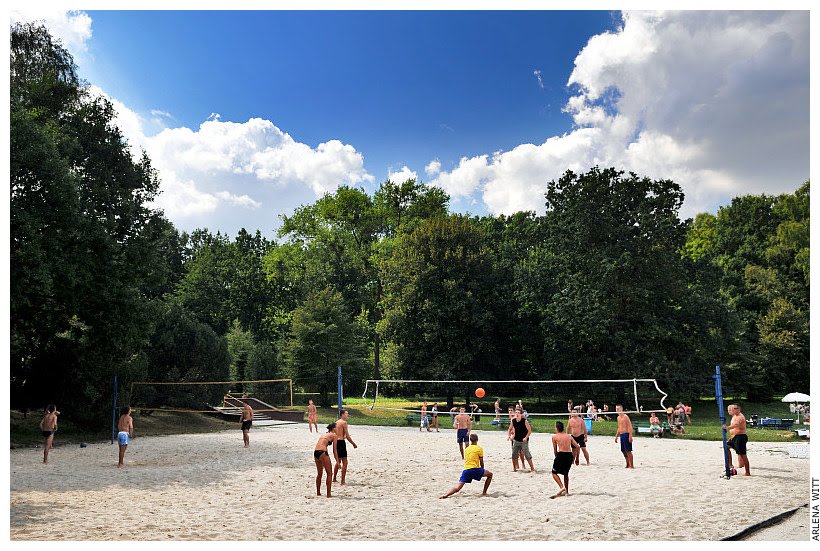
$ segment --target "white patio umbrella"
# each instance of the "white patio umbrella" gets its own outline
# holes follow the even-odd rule
[[[798,392],[793,392],[784,396],[781,401],[787,403],[810,403],[810,396],[806,394]],[[798,408],[797,413],[798,417],[797,421],[798,425],[800,422],[800,411]]]

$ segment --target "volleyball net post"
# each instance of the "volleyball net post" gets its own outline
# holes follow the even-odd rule
[[[725,425],[725,417],[720,366],[716,365],[716,374],[713,377],[715,381],[715,391],[716,403],[718,408],[719,418],[721,426],[725,475],[726,480],[732,477],[729,461],[729,453],[727,443],[727,435]]]

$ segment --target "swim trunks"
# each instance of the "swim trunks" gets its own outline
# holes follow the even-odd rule
[[[47,438],[51,436],[56,432],[54,431],[42,431],[42,435]]]
[[[470,483],[474,480],[480,480],[484,475],[485,469],[478,467],[480,468],[474,468],[463,470],[460,478],[458,482],[465,483]]]
[[[243,431],[248,430],[251,428],[252,424],[252,420],[247,420],[242,422],[241,429]]]
[[[625,453],[632,451],[632,444],[629,440],[629,433],[621,433],[620,436],[620,445],[621,451]]]
[[[585,448],[586,446],[584,435],[576,436],[573,435],[572,437],[581,448]]]
[[[429,426],[430,423],[427,415],[425,415],[421,417],[421,428],[423,428]]]
[[[457,442],[460,443],[465,442],[463,443],[468,443],[469,441],[468,433],[468,429],[464,428],[466,429],[457,429]]]
[[[345,458],[348,456],[346,446],[346,441],[340,439],[337,443],[337,453],[339,458]]]
[[[552,474],[568,475],[569,472],[574,460],[572,452],[558,452],[555,457],[552,469]]]
[[[120,432],[119,432],[117,437],[118,439],[118,444],[121,446],[125,446],[129,444],[130,442],[130,438],[128,432],[122,431]]]
[[[325,450],[314,450],[314,458],[315,460],[319,460],[324,455],[329,455],[327,451]]]
[[[747,455],[747,450],[748,436],[745,434],[735,434],[727,443],[727,445],[735,450],[737,454],[742,455]]]

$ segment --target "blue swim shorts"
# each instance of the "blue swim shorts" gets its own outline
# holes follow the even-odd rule
[[[469,443],[469,440],[468,429],[464,428],[466,429],[457,429],[457,443]]]
[[[128,433],[124,431],[120,432],[119,432],[117,437],[119,445],[122,446],[128,445],[130,443],[130,439]]]
[[[620,436],[620,443],[621,451],[625,453],[632,451],[632,444],[629,440],[629,433],[621,433]]]
[[[479,467],[479,468],[464,469],[459,480],[460,483],[470,483],[474,480],[481,480],[485,473],[485,469]]]

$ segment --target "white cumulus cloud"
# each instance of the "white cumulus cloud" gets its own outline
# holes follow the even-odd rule
[[[43,21],[52,36],[60,40],[64,46],[73,54],[87,51],[87,41],[92,37],[92,19],[87,13],[80,11],[66,11],[56,6],[32,2],[25,5],[18,5],[10,11],[10,20],[12,24],[36,21]]]
[[[441,162],[437,159],[433,160],[425,166],[425,171],[428,175],[433,176],[438,175],[441,171]]]
[[[417,173],[414,171],[410,170],[407,166],[403,166],[401,170],[395,171],[390,170],[388,173],[388,180],[394,183],[402,183],[411,179],[418,180]]]
[[[551,137],[540,144],[523,144],[505,152],[462,159],[454,170],[440,173],[431,184],[442,187],[454,197],[479,193],[488,209],[495,213],[509,213],[521,209],[543,212],[545,184],[567,170],[584,171],[594,165],[619,167],[655,178],[670,178],[682,185],[687,196],[683,211],[685,217],[724,204],[734,195],[749,193],[781,193],[795,190],[809,175],[809,12],[777,12],[689,11],[685,12],[626,12],[620,29],[592,37],[577,57],[568,84],[573,91],[564,108],[573,118],[576,127],[564,135]]]

